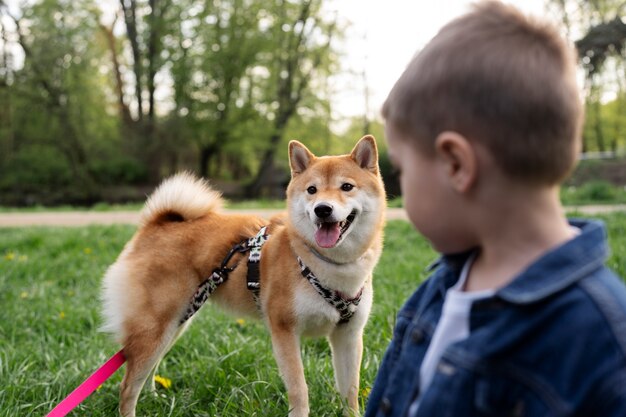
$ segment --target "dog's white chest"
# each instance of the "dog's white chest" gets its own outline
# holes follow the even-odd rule
[[[330,305],[318,294],[314,291],[301,291],[296,294],[294,306],[298,324],[299,333],[308,337],[319,337],[328,336],[339,320],[339,314],[335,308]]]

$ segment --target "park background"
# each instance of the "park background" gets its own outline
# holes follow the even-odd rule
[[[120,214],[117,210],[137,214],[139,204],[163,177],[186,169],[208,178],[232,200],[248,200],[227,207],[283,207],[284,188],[289,178],[286,143],[298,138],[318,154],[347,152],[364,133],[375,134],[381,151],[381,166],[390,196],[397,197],[400,191],[387,163],[380,108],[389,90],[412,56],[449,20],[467,10],[470,1],[350,0],[0,0],[0,382],[0,417],[44,415],[120,347],[97,330],[100,325],[98,294],[102,275],[136,230],[136,223],[61,227],[60,219],[87,214]],[[522,10],[553,20],[579,50],[579,81],[586,108],[584,148],[579,167],[563,188],[562,196],[570,217],[611,210],[597,216],[606,223],[612,253],[606,264],[624,278],[626,269],[626,1],[515,0]],[[288,415],[284,388],[273,361],[270,340],[262,324],[228,316],[208,304],[159,368],[157,395],[142,394],[138,410],[143,415],[176,416],[249,416]],[[385,232],[385,249],[374,275],[375,302],[366,331],[359,399],[364,406],[383,354],[391,338],[396,315],[403,302],[428,275],[426,268],[438,255],[405,220],[389,220]],[[305,340],[302,349],[313,415],[343,416],[343,405],[335,391],[329,349],[324,340]],[[95,417],[117,415],[118,389],[123,372],[117,373],[73,413]],[[53,226],[24,227],[18,216],[31,214],[39,222],[42,214],[51,214]],[[401,206],[401,198],[394,198],[389,205]]]
[[[141,201],[163,177],[185,169],[206,177],[232,199],[282,198],[289,177],[286,149],[287,141],[298,138],[318,154],[347,152],[364,133],[375,134],[382,152],[381,167],[391,196],[400,194],[386,159],[380,108],[389,89],[410,59],[448,20],[468,10],[470,1],[449,0],[435,4],[399,0],[363,2],[352,0],[217,0],[213,1],[185,0],[0,0],[0,206],[52,206],[64,204],[83,206]],[[578,49],[581,93],[586,102],[583,161],[563,191],[584,200],[624,202],[626,179],[626,43],[625,2],[617,0],[536,0],[512,2],[527,12],[553,20]]]

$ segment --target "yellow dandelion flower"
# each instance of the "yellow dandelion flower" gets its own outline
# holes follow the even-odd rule
[[[371,388],[370,387],[366,387],[361,389],[361,395],[364,397],[369,397],[371,390]]]
[[[240,318],[236,320],[236,323],[240,326],[244,326],[245,324],[245,320],[242,318]]]
[[[83,250],[85,254],[90,254],[92,253],[92,249],[88,247],[87,248],[83,248],[85,249]]]
[[[169,389],[172,385],[172,383],[171,379],[157,375],[154,376],[154,381],[158,383],[163,387],[166,389]]]
[[[98,386],[96,390],[96,391],[100,391],[103,385],[102,384]]]
[[[20,293],[20,298],[23,299],[27,298],[28,297],[28,293],[25,291],[24,291]]]
[[[61,311],[59,315],[60,320],[61,319],[64,319],[66,317],[66,313],[65,315],[64,311]]]
[[[15,254],[14,252],[8,252],[4,257],[4,259],[10,261],[14,259],[16,255]]]

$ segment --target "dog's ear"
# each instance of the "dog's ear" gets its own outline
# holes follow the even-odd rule
[[[367,135],[361,138],[352,151],[350,157],[362,168],[368,170],[375,174],[379,173],[378,164],[378,155],[377,146],[374,137],[370,135]]]
[[[292,176],[302,173],[310,164],[315,157],[303,144],[295,140],[289,141],[289,157],[290,165]]]

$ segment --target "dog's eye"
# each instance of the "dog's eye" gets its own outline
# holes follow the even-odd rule
[[[315,194],[317,192],[317,188],[315,186],[311,186],[307,188],[307,192],[310,194]]]
[[[341,187],[342,190],[348,192],[346,191],[351,191],[354,187],[353,185],[348,183],[343,183]]]

